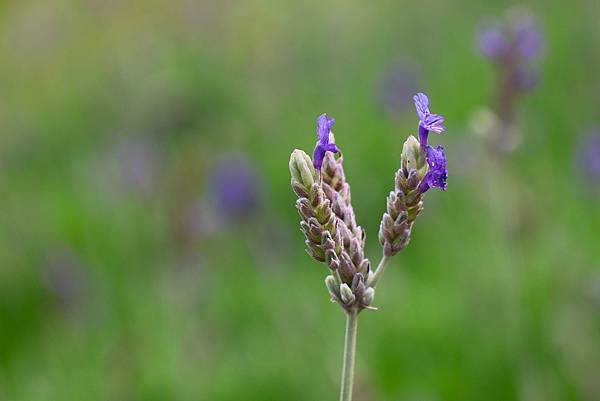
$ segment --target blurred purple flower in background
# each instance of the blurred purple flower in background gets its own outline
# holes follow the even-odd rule
[[[256,221],[263,204],[263,183],[262,176],[251,159],[241,153],[227,153],[216,156],[199,175],[182,171],[177,175],[179,182],[178,189],[170,192],[174,195],[170,200],[171,208],[171,222],[174,234],[181,245],[194,247],[198,242],[217,235],[226,229],[250,221]],[[201,189],[197,183],[202,177]]]
[[[507,53],[507,40],[501,26],[496,25],[484,28],[479,31],[477,37],[479,50],[482,55],[493,60],[500,59],[503,55]]]
[[[48,253],[43,263],[41,274],[42,282],[61,308],[68,312],[77,309],[83,296],[84,291],[87,286],[87,278],[80,260],[69,248],[60,248],[52,250]]]
[[[503,21],[493,21],[480,30],[477,35],[477,46],[479,53],[492,62],[496,68],[497,74],[497,82],[495,92],[495,112],[500,124],[493,139],[500,150],[510,150],[516,146],[518,133],[515,128],[516,100],[521,94],[534,88],[539,81],[539,72],[534,68],[533,61],[541,56],[545,49],[545,40],[540,28],[531,14],[527,9],[519,8],[509,9]]]
[[[252,162],[242,154],[225,154],[218,159],[208,173],[207,188],[207,194],[215,211],[220,217],[229,222],[247,219],[255,215],[260,210],[262,185],[259,173]]]
[[[600,128],[592,128],[587,130],[576,149],[575,158],[578,168],[587,184],[588,183],[595,184],[595,185],[600,184]]]
[[[492,61],[499,69],[503,79],[503,84],[511,91],[525,91],[531,89],[538,80],[538,73],[531,68],[530,62],[541,56],[545,47],[544,37],[539,27],[530,13],[525,10],[510,10],[504,22],[494,22],[478,31],[477,44],[481,54]]]
[[[412,95],[416,92],[421,85],[418,70],[412,63],[402,60],[398,60],[391,63],[384,71],[378,83],[378,94],[380,103],[387,113],[394,115],[407,111],[411,105],[410,100]]]
[[[522,63],[533,60],[541,55],[545,44],[543,35],[532,16],[528,12],[520,11],[517,13],[511,13],[504,23],[496,22],[480,30],[478,34],[478,46],[482,55],[497,63]]]

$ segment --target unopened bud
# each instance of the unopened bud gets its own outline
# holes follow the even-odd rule
[[[362,302],[364,306],[370,306],[372,303],[374,299],[375,292],[374,288],[370,287],[364,290],[362,297]]]
[[[344,304],[348,305],[352,304],[355,300],[355,296],[350,288],[346,283],[342,283],[340,286],[340,291],[341,299]]]
[[[411,135],[404,143],[403,148],[401,155],[401,163],[402,167],[408,171],[414,169],[418,171],[422,174],[421,178],[426,174],[427,165],[424,152],[419,142],[415,137]]]
[[[325,279],[325,283],[328,290],[332,297],[338,298],[339,300],[340,296],[339,287],[336,282],[335,278],[331,275],[328,275]]]
[[[296,148],[292,153],[290,157],[289,167],[293,182],[297,182],[302,186],[308,189],[312,187],[318,176],[313,166],[310,157],[306,153]]]

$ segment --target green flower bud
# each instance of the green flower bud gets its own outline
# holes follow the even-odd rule
[[[413,169],[417,170],[421,180],[425,175],[428,168],[425,157],[425,154],[419,142],[412,134],[404,143],[401,155],[401,165],[403,169],[408,172]]]
[[[336,280],[333,275],[328,275],[325,279],[325,283],[328,290],[331,296],[337,299],[341,298],[340,297],[339,287],[337,284]]]
[[[366,289],[365,290],[362,297],[362,304],[366,307],[371,305],[373,301],[375,293],[375,292],[374,288],[370,287]]]
[[[350,288],[346,283],[342,283],[340,286],[340,293],[341,299],[344,304],[348,305],[352,304],[355,300],[355,296]]]
[[[289,166],[292,177],[292,185],[295,184],[307,189],[307,192],[309,192],[314,183],[318,180],[318,175],[312,164],[312,161],[306,153],[299,149],[295,149],[290,156]]]

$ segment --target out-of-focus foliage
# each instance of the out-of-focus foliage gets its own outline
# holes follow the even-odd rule
[[[502,1],[409,2],[232,0],[60,1],[5,1],[0,6],[0,401],[43,400],[335,400],[342,349],[343,315],[329,301],[322,281],[327,271],[304,254],[287,164],[292,148],[313,149],[315,117],[324,112],[336,118],[336,141],[342,150],[358,222],[367,230],[367,254],[375,264],[380,253],[376,234],[404,139],[416,130],[417,119],[410,106],[411,87],[426,92],[448,127],[443,139],[448,161],[448,191],[429,191],[410,246],[393,260],[374,300],[380,311],[362,313],[359,330],[356,400],[600,400],[600,182],[582,173],[579,152],[587,127],[600,125],[600,69],[599,2],[540,0],[527,4],[545,31],[546,53],[539,61],[540,80],[536,88],[518,101],[521,147],[503,158],[491,157],[472,124],[474,111],[493,102],[494,70],[475,50],[475,34],[488,17],[499,16],[512,4]],[[228,191],[218,177],[229,179],[239,191]]]

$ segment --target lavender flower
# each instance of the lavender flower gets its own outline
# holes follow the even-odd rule
[[[480,53],[485,57],[497,63],[514,63],[521,64],[525,62],[533,60],[542,54],[544,47],[544,37],[536,23],[529,13],[524,13],[510,13],[507,18],[503,23],[494,23],[487,27],[480,30],[477,36],[477,42]]]
[[[310,157],[301,150],[295,149],[291,155],[289,165],[292,178],[291,185],[298,198],[296,206],[301,218],[300,227],[306,238],[305,242],[307,253],[316,260],[320,262],[325,262],[332,271],[338,271],[340,264],[339,255],[342,244],[338,220],[332,210],[330,201],[326,197],[318,179],[318,174],[312,165]]]
[[[439,134],[443,132],[445,128],[441,125],[444,121],[443,117],[439,115],[430,113],[428,97],[424,93],[419,93],[413,97],[415,108],[420,120],[419,123],[419,140],[422,146],[426,146],[428,138],[429,131],[433,131]]]
[[[363,297],[366,289],[365,280],[370,271],[370,263],[364,256],[364,235],[362,229],[356,225],[354,214],[349,199],[349,186],[343,179],[343,170],[340,163],[333,160],[333,156],[330,152],[325,156],[327,166],[321,176],[321,181],[307,154],[299,150],[295,150],[290,157],[290,171],[292,175],[292,187],[298,198],[296,207],[302,219],[300,226],[306,240],[307,251],[314,259],[327,265],[332,273],[331,279],[326,283],[333,301],[338,303],[347,312],[363,310],[371,305]],[[345,290],[341,286],[347,286],[354,296],[342,296]]]
[[[523,61],[529,61],[534,59],[541,55],[544,49],[545,43],[544,37],[541,31],[533,19],[530,15],[522,15],[516,17],[513,28],[514,36],[514,43],[515,53],[519,55]]]
[[[417,114],[419,118],[419,141],[421,146],[425,151],[425,159],[429,167],[428,171],[419,186],[419,190],[423,193],[427,191],[430,187],[438,187],[445,191],[446,185],[447,173],[445,155],[441,146],[434,148],[428,145],[428,137],[429,131],[433,131],[439,134],[443,132],[445,128],[441,125],[444,120],[442,116],[430,113],[428,97],[424,93],[419,93],[413,97]]]
[[[413,223],[423,209],[423,192],[419,187],[425,176],[428,168],[425,157],[423,148],[414,136],[409,136],[403,146],[401,157],[401,168],[395,173],[394,190],[390,192],[387,198],[386,211],[382,217],[379,232],[379,241],[382,247],[385,257],[390,257],[403,250],[409,243]],[[377,281],[376,277],[373,281]]]
[[[509,11],[505,19],[499,22],[492,23],[479,31],[477,35],[477,47],[481,55],[490,60],[496,68],[498,76],[495,97],[495,109],[500,125],[492,132],[490,138],[495,148],[502,151],[507,151],[513,149],[519,141],[518,132],[515,128],[516,101],[521,94],[534,88],[539,80],[539,74],[532,64],[543,52],[545,46],[543,34],[529,12],[518,9]]]
[[[342,163],[343,157],[336,159],[331,151],[326,151],[319,163],[322,167],[319,174],[314,166],[316,160],[311,160],[303,151],[295,149],[292,153],[289,166],[292,177],[292,187],[298,198],[296,207],[302,219],[300,226],[306,240],[307,252],[316,260],[325,263],[333,274],[326,279],[326,285],[330,293],[331,299],[349,313],[356,313],[370,306],[374,294],[368,290],[365,283],[370,271],[370,263],[364,254],[365,235],[361,227],[356,224],[356,220],[350,200],[350,186],[346,181]],[[327,120],[324,114],[317,121],[317,129],[320,134],[327,134],[334,120]]]
[[[388,195],[386,211],[383,216],[380,224],[379,237],[380,244],[382,245],[385,257],[390,257],[403,250],[409,243],[413,223],[423,208],[423,194],[432,187],[437,187],[445,191],[447,175],[445,155],[442,147],[433,148],[427,144],[429,131],[440,133],[445,129],[441,124],[444,120],[440,115],[431,114],[428,106],[429,102],[426,94],[420,93],[413,97],[419,120],[419,141],[411,135],[404,144],[401,156],[401,168],[396,172],[394,190]],[[378,269],[369,283],[375,283],[380,275],[380,269]]]
[[[330,143],[331,129],[336,119],[328,119],[326,114],[321,114],[316,121],[316,129],[317,141],[313,153],[313,164],[316,170],[320,171],[325,153],[328,151],[333,153],[337,153],[338,149],[335,143]]]
[[[508,44],[505,35],[501,26],[497,25],[493,25],[479,31],[477,35],[477,43],[480,53],[485,57],[493,60],[500,59],[503,55],[507,53]]]
[[[260,177],[257,171],[251,162],[244,156],[240,154],[232,154],[219,157],[209,174],[208,181],[208,194],[217,213],[224,219],[228,221],[235,221],[247,218],[255,214],[260,207],[261,202],[260,195]]]
[[[437,187],[443,190],[447,189],[446,188],[447,173],[446,166],[446,161],[443,147],[439,146],[435,148],[428,146],[426,148],[426,160],[429,168],[427,173],[419,185],[419,191],[422,193],[426,192],[430,187]]]

